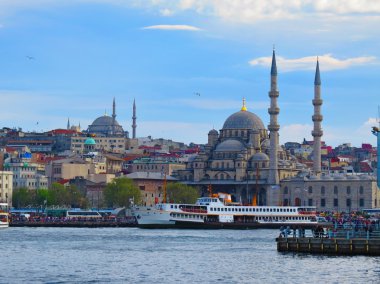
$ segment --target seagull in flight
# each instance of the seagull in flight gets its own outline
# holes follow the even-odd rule
[[[198,92],[196,92],[195,95],[200,96],[200,93]]]
[[[34,57],[32,56],[26,56],[26,58],[30,60],[34,60]]]

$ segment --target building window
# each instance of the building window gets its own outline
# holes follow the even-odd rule
[[[144,190],[143,191],[145,190],[145,186],[139,186],[140,190]]]
[[[321,188],[321,194],[324,195],[325,193],[325,188],[323,185]]]
[[[351,199],[347,198],[346,201],[346,206],[350,208],[351,206]]]
[[[350,186],[347,186],[347,190],[346,188],[347,194],[351,194],[351,190]]]
[[[310,195],[313,191],[312,186],[309,186],[308,191],[308,192]]]
[[[308,206],[313,206],[313,199],[308,199]]]
[[[363,186],[360,186],[359,193],[362,194],[364,193],[364,189]]]
[[[285,187],[284,190],[284,194],[288,194],[288,187]]]
[[[334,186],[334,194],[337,195],[338,193],[338,187],[336,186]]]
[[[360,198],[359,205],[360,207],[364,207],[364,198]]]
[[[321,201],[321,207],[325,207],[326,206],[326,202],[325,198],[322,198]]]
[[[334,207],[338,207],[339,206],[338,199],[336,198],[334,198]]]

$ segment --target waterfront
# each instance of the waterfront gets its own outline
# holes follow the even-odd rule
[[[172,283],[176,282],[185,283],[193,282],[214,283],[288,283],[304,282],[306,276],[308,282],[322,281],[326,283],[377,283],[380,278],[380,257],[357,256],[353,257],[340,257],[300,254],[288,254],[278,253],[274,239],[278,234],[278,230],[144,230],[136,228],[10,228],[1,231],[2,243],[2,261],[0,265],[0,283],[70,283],[75,282],[90,283]]]

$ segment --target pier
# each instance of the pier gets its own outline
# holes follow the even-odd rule
[[[277,250],[280,252],[288,252],[307,253],[318,254],[341,255],[363,255],[380,256],[380,224],[374,224],[369,226],[359,226],[355,225],[337,226],[326,228],[321,227],[317,230],[312,230],[312,236],[305,236],[304,232],[296,230],[294,231],[282,233],[276,240],[277,244]]]

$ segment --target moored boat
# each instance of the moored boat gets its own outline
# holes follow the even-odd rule
[[[235,203],[225,202],[227,198],[207,197],[200,197],[195,204],[160,203],[153,207],[143,207],[135,206],[133,212],[139,227],[148,228],[207,228],[211,229],[224,228],[238,229],[253,228],[278,228],[282,226],[292,226],[313,227],[318,224],[316,212],[316,207],[307,206],[303,207],[291,206],[247,206]]]
[[[9,207],[7,203],[0,203],[0,228],[5,228],[9,227]]]

